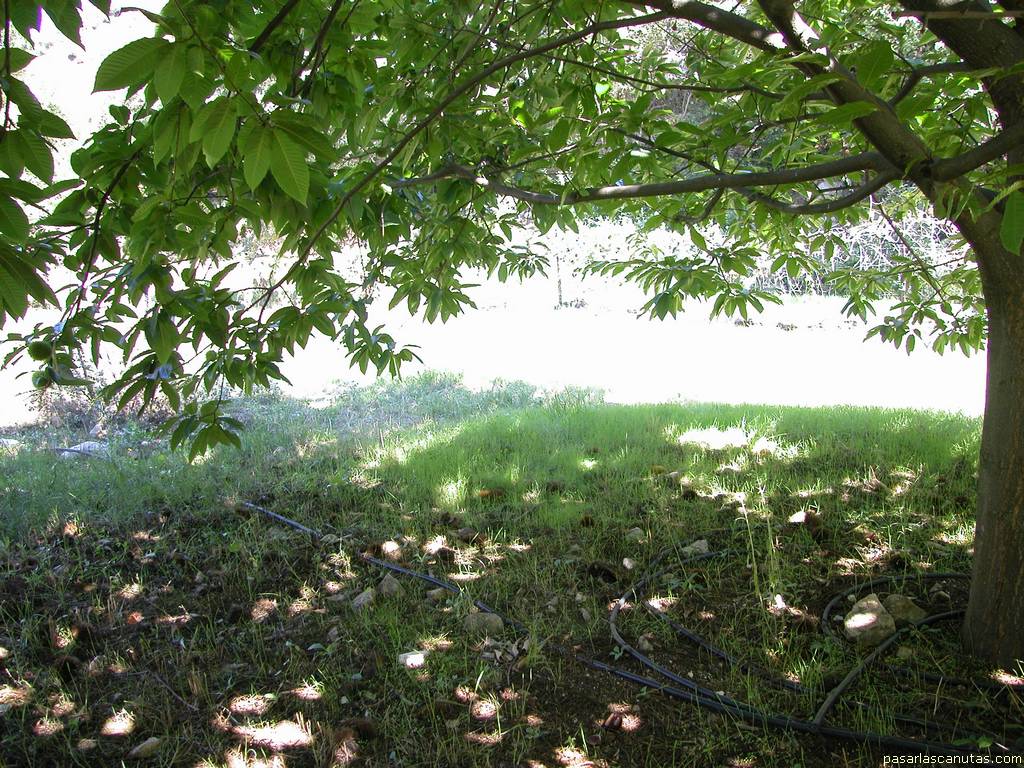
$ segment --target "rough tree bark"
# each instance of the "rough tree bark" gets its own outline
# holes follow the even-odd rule
[[[966,647],[977,656],[1013,672],[1024,657],[1024,273],[1017,259],[995,243],[974,245],[982,275],[989,325],[986,394],[979,473],[978,500],[971,589],[962,635]]]

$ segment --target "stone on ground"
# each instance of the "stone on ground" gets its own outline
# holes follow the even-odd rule
[[[877,594],[871,593],[855,603],[844,619],[844,628],[847,639],[854,640],[859,646],[870,647],[876,646],[895,633],[896,629],[896,622],[879,600]]]
[[[897,626],[902,626],[915,623],[927,617],[928,613],[910,598],[904,595],[894,593],[887,596],[883,602],[883,606],[893,618]]]
[[[500,634],[504,628],[504,623],[501,617],[494,614],[479,612],[467,614],[462,625],[468,634],[479,636],[494,636]]]

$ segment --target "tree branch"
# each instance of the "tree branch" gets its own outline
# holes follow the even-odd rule
[[[867,198],[898,178],[899,174],[894,169],[878,173],[875,177],[858,187],[852,192],[845,196],[815,203],[793,204],[786,204],[762,193],[745,190],[739,190],[747,198],[788,214],[800,215],[832,213],[854,205]]]
[[[990,162],[1000,159],[1024,144],[1024,123],[1019,123],[1002,131],[991,139],[968,151],[956,156],[936,161],[932,165],[930,171],[931,178],[937,181],[951,181]]]
[[[287,0],[280,10],[267,24],[264,28],[249,46],[249,51],[253,53],[259,53],[273,32],[282,24],[285,19],[298,4],[299,0]]]
[[[728,173],[711,173],[674,181],[627,185],[610,185],[579,191],[564,191],[558,194],[535,191],[509,185],[497,179],[486,177],[463,165],[451,164],[427,176],[393,181],[391,186],[406,187],[430,183],[445,178],[461,178],[488,189],[496,194],[535,204],[556,205],[572,205],[613,200],[646,198],[717,190],[786,185],[845,175],[859,171],[876,170],[885,181],[880,187],[899,176],[879,153],[864,153],[810,166],[758,172]]]
[[[970,67],[965,62],[946,62],[914,68],[898,92],[889,101],[889,105],[895,105],[908,96],[924,78],[937,74],[957,73],[970,71]]]
[[[778,52],[786,49],[786,43],[779,34],[742,16],[696,0],[625,0],[628,4],[659,9],[673,18],[694,22],[702,27],[747,44],[766,52]]]

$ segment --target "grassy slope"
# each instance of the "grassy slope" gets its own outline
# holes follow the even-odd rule
[[[878,755],[854,747],[749,728],[590,673],[541,648],[544,642],[566,643],[610,662],[622,655],[608,637],[607,609],[658,551],[715,529],[711,544],[734,552],[699,569],[681,569],[671,555],[655,590],[673,616],[745,659],[819,687],[852,665],[856,650],[823,638],[814,626],[817,613],[834,591],[870,575],[913,569],[967,570],[978,423],[937,413],[854,409],[817,410],[750,406],[602,406],[582,392],[537,399],[528,387],[506,384],[480,396],[433,376],[400,385],[343,393],[338,403],[320,412],[271,398],[249,403],[251,429],[243,452],[221,452],[192,467],[157,446],[140,449],[137,435],[123,434],[112,462],[68,461],[29,451],[3,461],[0,494],[6,536],[0,627],[9,682],[0,694],[11,706],[0,720],[9,765],[54,760],[95,764],[115,759],[150,735],[162,738],[157,764],[254,765],[274,754],[274,738],[296,744],[280,752],[287,766],[343,764],[353,751],[373,765],[600,764],[617,765],[725,763],[767,765],[874,764]],[[404,594],[353,613],[348,600],[383,576],[350,557],[358,551],[380,552],[383,541],[398,541],[405,565],[456,580],[469,593],[532,627],[528,648],[509,631],[488,645],[462,631],[467,595],[429,605],[421,585],[404,580]],[[1020,716],[1020,699],[1010,698],[1011,713],[975,693],[913,686],[899,694],[881,673],[854,689],[868,710],[839,710],[839,722],[890,731],[889,711],[931,714],[962,724],[955,737]],[[794,715],[813,712],[821,695],[781,696],[756,678],[724,670],[671,637],[664,625],[639,611],[626,611],[621,625],[627,637],[647,636],[658,660],[717,689]],[[951,631],[922,631],[906,646],[920,669],[964,672]],[[326,547],[223,502],[251,499],[340,539]],[[740,428],[742,445],[714,449],[690,443],[686,434],[705,427]],[[914,586],[907,591],[935,611],[962,596],[929,593]],[[400,668],[397,653],[433,648],[422,670]],[[102,734],[109,720],[132,717],[135,730],[123,737]],[[456,529],[477,528],[481,540],[460,543]],[[810,512],[812,526],[785,523],[797,511]],[[777,594],[795,611],[772,613]]]

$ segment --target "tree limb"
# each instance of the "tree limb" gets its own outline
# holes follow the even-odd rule
[[[696,0],[625,0],[628,4],[656,8],[664,12],[673,18],[694,22],[700,26],[752,46],[766,52],[777,52],[785,50],[787,46],[781,35],[742,16]]]
[[[740,193],[749,199],[768,206],[776,210],[793,215],[800,215],[832,213],[854,205],[867,198],[898,178],[899,174],[893,169],[886,171],[879,172],[875,177],[861,185],[849,194],[841,197],[815,203],[789,204],[783,203],[765,194],[741,188]]]
[[[461,178],[488,189],[496,194],[535,204],[556,205],[571,205],[612,200],[646,198],[717,190],[786,185],[834,177],[867,170],[878,170],[880,176],[886,176],[886,184],[898,175],[879,153],[863,153],[856,155],[805,167],[777,169],[770,171],[735,173],[710,173],[673,181],[626,185],[610,185],[579,191],[564,191],[559,194],[534,191],[506,184],[498,179],[483,176],[471,168],[454,163],[426,176],[409,179],[394,180],[391,186],[406,187],[429,183],[446,178]]]
[[[937,74],[968,72],[971,68],[964,62],[943,62],[914,68],[898,92],[889,101],[889,105],[895,105],[908,96],[924,78]]]
[[[991,139],[968,151],[956,156],[936,161],[931,165],[930,172],[931,178],[937,181],[951,181],[988,163],[1006,156],[1013,150],[1024,146],[1024,123],[1019,123],[1002,131]]]
[[[273,32],[282,24],[285,19],[298,4],[299,0],[287,0],[280,10],[267,24],[264,28],[249,46],[249,51],[253,53],[259,53]]]

